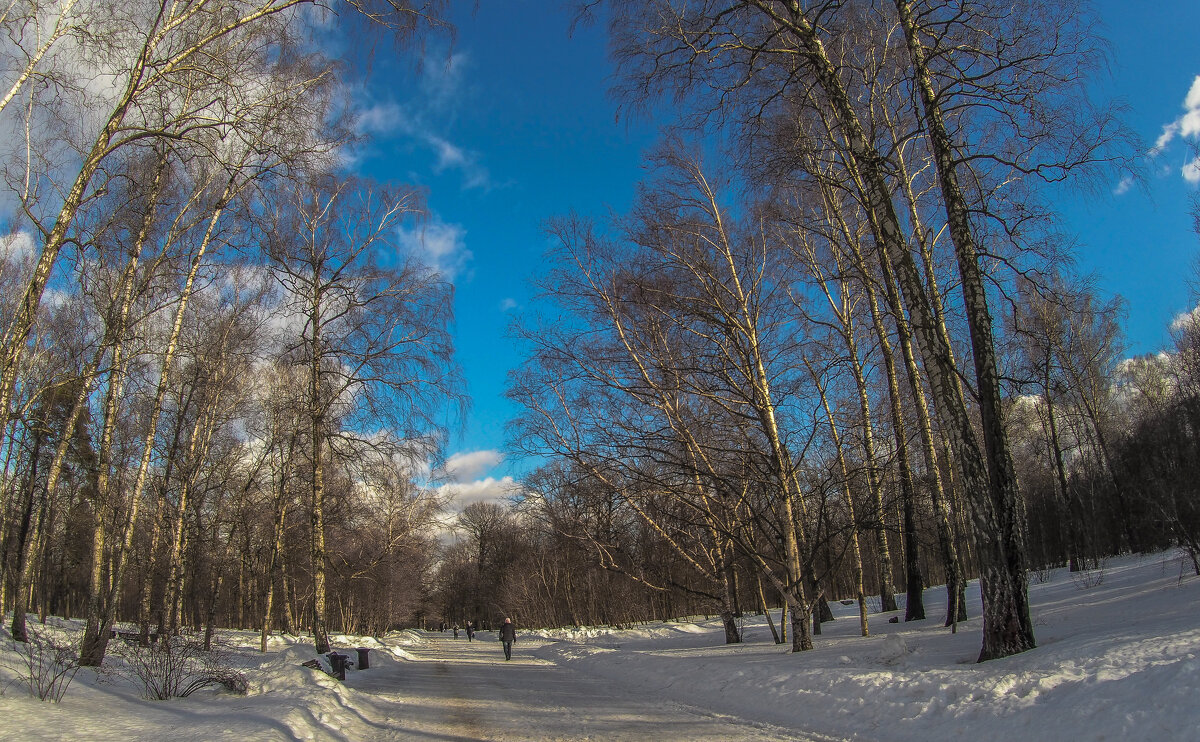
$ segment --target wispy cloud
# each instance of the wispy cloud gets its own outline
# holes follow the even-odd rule
[[[1157,139],[1155,144],[1147,153],[1151,158],[1156,157],[1165,149],[1179,132],[1180,126],[1178,121],[1175,121],[1163,126],[1163,131]]]
[[[465,245],[466,230],[459,224],[447,223],[435,216],[423,223],[410,227],[401,227],[398,231],[398,239],[401,251],[419,260],[446,280],[452,282],[465,272],[474,254]]]
[[[421,94],[429,110],[452,117],[460,107],[466,85],[467,75],[472,62],[468,52],[459,51],[445,56],[434,54],[428,58],[433,62],[427,62],[423,68],[420,83]]]
[[[518,303],[515,299],[506,297],[500,303],[500,312],[507,312],[517,307]]]
[[[1176,119],[1164,125],[1161,133],[1152,148],[1147,152],[1147,156],[1152,159],[1157,157],[1167,150],[1176,138],[1200,139],[1200,75],[1196,75],[1186,95],[1182,106],[1184,113]],[[1200,157],[1192,157],[1181,167],[1180,172],[1184,179],[1191,184],[1200,184]],[[1118,189],[1117,193],[1125,192]]]
[[[385,136],[389,136],[399,133],[409,133],[412,127],[400,106],[394,102],[385,102],[369,106],[361,110],[358,115],[357,125],[359,132]]]
[[[481,188],[486,189],[491,188],[491,178],[488,169],[480,163],[478,153],[466,150],[438,136],[429,135],[426,142],[432,147],[437,155],[437,161],[434,167],[434,171],[439,174],[448,170],[457,170],[463,175],[463,189]]]
[[[493,184],[491,175],[478,152],[454,142],[448,133],[453,130],[458,113],[472,95],[465,82],[471,61],[465,53],[446,55],[444,63],[430,63],[423,68],[417,92],[412,98],[402,101],[386,100],[369,103],[358,111],[357,128],[360,133],[383,139],[409,139],[433,155],[432,171],[436,174],[459,172],[463,189],[490,189]],[[369,97],[369,91],[364,91],[364,97]]]
[[[1113,194],[1119,196],[1129,191],[1134,183],[1134,179],[1130,176],[1124,176],[1113,189]]]

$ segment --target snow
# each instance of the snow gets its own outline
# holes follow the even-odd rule
[[[246,696],[207,687],[182,700],[147,701],[119,674],[80,670],[60,703],[39,702],[18,679],[22,659],[6,632],[0,636],[0,739],[44,740],[411,740],[416,739],[559,740],[925,740],[970,738],[972,742],[1024,740],[1196,740],[1200,735],[1200,583],[1177,554],[1112,559],[1100,570],[1074,577],[1063,570],[1039,573],[1029,589],[1038,648],[1013,657],[976,664],[981,639],[977,585],[968,592],[970,619],[954,634],[940,625],[945,590],[931,588],[926,595],[927,621],[889,624],[890,614],[871,614],[871,637],[858,636],[857,606],[832,605],[837,620],[825,624],[813,651],[793,655],[772,641],[763,616],[745,618],[745,643],[725,646],[719,620],[656,623],[625,629],[598,627],[519,632],[512,662],[505,662],[493,634],[481,631],[473,643],[438,633],[394,632],[380,638],[335,635],[334,645],[355,659],[354,647],[372,647],[369,670],[350,669],[344,682],[300,664],[315,657],[307,638],[272,636],[267,654],[259,654],[257,633],[227,630],[219,635],[251,686]],[[71,639],[79,632],[79,623],[52,619],[40,631]]]

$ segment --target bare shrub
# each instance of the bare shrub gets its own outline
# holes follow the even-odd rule
[[[1030,581],[1035,584],[1047,584],[1052,581],[1053,573],[1053,569],[1049,567],[1034,568],[1029,572]]]
[[[28,687],[30,695],[44,701],[60,702],[79,668],[79,657],[75,647],[70,643],[30,630],[27,643],[15,642],[15,649],[21,663],[16,669],[19,681]]]
[[[1075,572],[1071,573],[1071,579],[1076,588],[1083,590],[1094,588],[1100,586],[1103,582],[1107,561],[1103,559],[1095,561],[1094,566],[1082,568]]]
[[[141,688],[145,698],[152,700],[164,700],[176,697],[185,697],[202,688],[218,685],[234,693],[243,694],[249,689],[246,675],[232,666],[230,652],[219,649],[206,650],[203,642],[181,637],[169,637],[147,646],[124,644],[115,654],[124,661],[124,667],[113,668],[113,672]]]

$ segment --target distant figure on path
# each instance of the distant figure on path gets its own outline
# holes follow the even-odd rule
[[[459,636],[459,628],[457,624],[454,624],[453,629],[453,636],[456,640]]]
[[[512,644],[515,642],[515,628],[511,621],[511,618],[505,618],[504,623],[499,631],[499,639],[503,644],[504,652],[506,661],[511,659]]]
[[[465,628],[467,636],[469,642],[473,640],[475,629],[474,625],[472,621],[467,621]]]

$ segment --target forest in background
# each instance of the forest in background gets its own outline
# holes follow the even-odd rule
[[[1086,186],[1131,166],[1139,146],[1107,104],[1089,99],[1087,82],[1104,61],[1087,2],[934,0],[611,2],[580,7],[608,24],[623,113],[673,108],[631,210],[602,221],[568,214],[550,219],[540,302],[512,328],[526,362],[512,374],[510,397],[522,407],[509,444],[535,465],[510,505],[475,503],[455,517],[456,539],[440,537],[445,508],[432,479],[445,437],[467,404],[452,345],[452,287],[438,274],[394,249],[395,230],[422,212],[418,190],[349,177],[343,158],[357,136],[338,51],[362,33],[419,58],[423,38],[449,33],[440,4],[358,1],[322,8],[302,0],[200,0],[178,4],[27,0],[5,14],[3,193],[14,212],[0,259],[0,473],[0,600],[21,640],[28,616],[86,616],[81,662],[101,664],[115,621],[136,623],[143,638],[227,626],[283,632],[311,632],[318,652],[329,651],[329,632],[379,633],[398,625],[513,619],[523,626],[620,624],[698,614],[722,615],[727,642],[740,641],[739,614],[786,606],[777,639],[810,649],[829,600],[856,599],[864,636],[870,612],[904,609],[906,619],[962,620],[965,581],[980,577],[984,615],[981,660],[1022,652],[1037,643],[1027,605],[1027,581],[1053,565],[1099,575],[1107,556],[1182,546],[1200,575],[1200,516],[1194,483],[1200,451],[1200,324],[1190,315],[1173,326],[1174,348],[1127,360],[1121,339],[1121,305],[1071,270],[1070,239],[1056,228],[1054,189]],[[945,606],[922,605],[923,586],[945,583]]]

